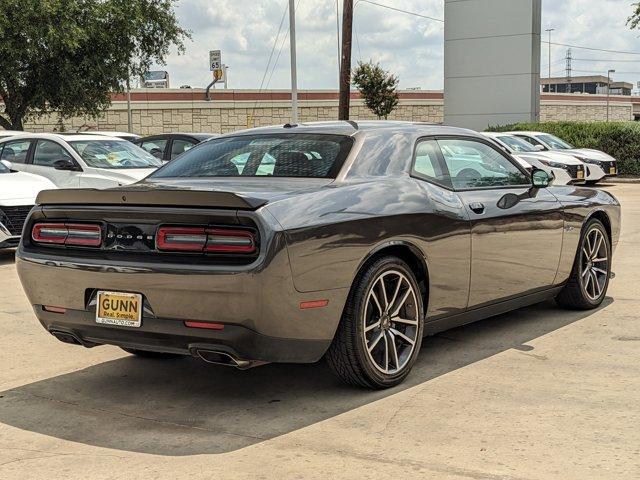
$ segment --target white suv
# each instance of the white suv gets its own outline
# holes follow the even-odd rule
[[[36,174],[47,178],[60,188],[108,188],[131,184],[147,176],[162,165],[161,161],[137,146],[128,141],[113,137],[96,135],[35,134],[31,133],[12,136],[0,140],[0,159],[10,163],[13,170]]]

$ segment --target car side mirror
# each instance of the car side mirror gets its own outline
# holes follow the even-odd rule
[[[533,146],[535,151],[544,151],[546,150],[544,146],[542,145],[535,145]]]
[[[543,170],[539,169],[533,169],[531,176],[532,176],[532,182],[534,188],[545,188],[549,186],[551,180],[547,172]]]
[[[13,170],[13,167],[11,162],[6,160],[0,160],[0,164],[1,163],[7,168],[10,170]]]
[[[54,162],[53,165],[56,170],[69,171],[75,171],[79,170],[78,166],[72,161],[68,159],[62,159]]]

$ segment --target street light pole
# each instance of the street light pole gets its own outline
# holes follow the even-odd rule
[[[291,63],[291,87],[292,109],[292,124],[298,124],[298,107],[297,84],[297,63],[295,25],[295,0],[289,0],[290,39]]]
[[[133,128],[132,123],[132,114],[131,99],[131,95],[130,76],[128,70],[128,74],[126,82],[126,92],[127,114],[127,121],[128,125],[127,128],[129,133],[132,133]]]
[[[611,78],[611,74],[616,72],[615,71],[614,69],[610,69],[607,73],[607,92],[606,121],[609,122],[610,118],[610,96]]]
[[[548,63],[549,61],[548,70],[548,75],[549,81],[551,78],[551,32],[555,31],[555,29],[554,28],[550,28],[545,30],[548,34]],[[550,83],[549,85],[549,92],[550,90]]]

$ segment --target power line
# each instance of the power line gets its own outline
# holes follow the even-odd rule
[[[606,59],[574,59],[575,61],[596,62],[618,63],[640,63],[640,60],[628,60]]]
[[[549,44],[553,45],[579,49],[584,50],[612,53],[630,55],[640,55],[640,52],[619,51],[615,50],[603,49],[596,48],[577,45],[553,42],[541,41],[541,43]],[[367,0],[360,0],[365,1]]]
[[[282,40],[278,53],[274,62],[272,66],[272,69],[266,84],[265,89],[269,88],[272,78],[275,72],[286,42],[289,37],[290,32],[287,30]],[[299,7],[301,0],[297,1],[295,9],[297,11]]]
[[[286,15],[288,11],[288,4],[287,0],[285,0],[285,6],[283,14],[281,20],[268,60],[260,85],[259,92],[263,91],[264,84],[269,71],[275,50],[277,46],[278,40],[280,36]],[[255,113],[259,100],[257,98],[252,110],[251,116],[251,120],[253,121]]]
[[[604,76],[604,70],[574,70],[574,71],[582,73],[588,73],[599,74],[603,76]],[[618,75],[640,75],[640,72],[628,72],[616,71],[617,76]]]
[[[444,20],[429,16],[401,9],[378,3],[368,0],[357,0],[356,5],[361,2],[366,3],[373,5],[402,13],[435,21],[439,22],[444,23]]]

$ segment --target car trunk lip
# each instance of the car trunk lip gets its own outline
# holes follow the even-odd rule
[[[147,181],[124,187],[101,190],[97,189],[65,189],[40,192],[36,200],[37,205],[99,205],[110,206],[117,205],[195,207],[212,208],[226,208],[242,210],[256,210],[271,201],[292,195],[322,188],[334,181],[330,179],[270,179],[259,182],[243,179],[162,179],[162,181]]]

